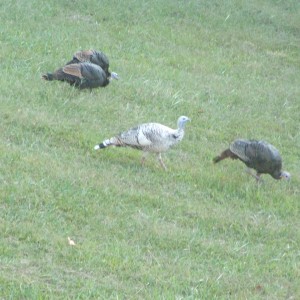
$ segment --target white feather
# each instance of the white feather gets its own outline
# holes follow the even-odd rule
[[[110,146],[127,146],[138,149],[143,151],[145,155],[146,152],[153,152],[158,154],[158,158],[160,163],[162,167],[166,169],[161,157],[161,153],[167,151],[171,147],[181,141],[184,135],[184,131],[185,123],[190,120],[188,117],[182,116],[177,121],[178,128],[174,129],[158,123],[145,123],[138,126],[130,129],[116,136],[102,142],[103,148]],[[94,150],[100,149],[100,145],[96,145]],[[142,161],[143,163],[145,156],[144,155]]]
[[[153,143],[148,139],[147,138],[141,130],[140,130],[137,135],[138,143],[142,146],[149,146]]]

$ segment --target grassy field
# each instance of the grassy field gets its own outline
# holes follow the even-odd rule
[[[297,0],[231,1],[182,1],[178,0],[150,1],[11,0],[0,3],[1,89],[0,142],[0,299],[296,299],[300,299],[300,20],[300,4]],[[187,124],[185,139],[163,157],[169,171],[163,172],[154,156],[149,156],[144,169],[140,164],[141,153],[133,149],[111,148],[97,152],[93,150],[95,144],[139,123],[156,121],[174,128],[179,115],[188,115],[193,121]],[[267,140],[279,149],[284,159],[284,168],[292,174],[292,182],[276,181],[266,174],[261,185],[244,172],[244,164],[227,160],[214,166],[211,159],[226,148],[232,140],[240,137]],[[92,48],[102,50],[110,57],[111,70],[117,72],[122,79],[105,88],[79,91],[64,83],[42,81],[41,75],[65,64],[76,50]],[[77,243],[76,247],[68,246],[68,235]]]

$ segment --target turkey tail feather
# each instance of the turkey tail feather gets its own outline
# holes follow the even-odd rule
[[[101,143],[97,145],[94,147],[95,150],[102,149],[107,147],[108,146],[103,143]]]
[[[54,78],[52,73],[48,73],[43,75],[42,74],[42,79],[49,81],[52,81]]]
[[[214,163],[217,163],[224,159],[228,158],[229,157],[233,159],[239,158],[233,153],[232,153],[230,149],[226,149],[226,150],[222,152],[219,156],[216,156],[213,160]]]
[[[103,149],[110,146],[120,146],[120,145],[114,136],[113,138],[109,139],[106,140],[101,143],[96,145],[94,148],[95,150],[102,149]]]
[[[215,156],[217,157],[213,158],[213,162],[216,163],[217,163],[222,160],[221,156]]]

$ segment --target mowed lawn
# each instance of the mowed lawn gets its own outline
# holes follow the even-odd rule
[[[0,89],[0,299],[300,299],[300,3],[295,0],[213,1],[181,0],[147,1],[14,0],[1,2],[0,8]],[[174,128],[180,115],[191,117],[183,141],[163,156],[169,171],[162,170],[154,156],[149,155],[144,168],[140,163],[142,153],[134,149],[116,148],[94,151],[94,145],[124,130],[144,122],[158,122]],[[292,174],[292,181],[277,181],[265,174],[263,184],[259,184],[245,172],[242,162],[226,160],[215,166],[211,160],[237,138],[264,139],[277,147],[282,155],[284,168]],[[104,51],[110,59],[110,69],[121,77],[105,88],[79,91],[66,83],[42,81],[41,75],[64,65],[80,49],[96,49]],[[68,237],[75,241],[75,246],[68,245]]]

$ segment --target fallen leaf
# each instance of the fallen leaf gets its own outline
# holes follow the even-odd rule
[[[69,245],[74,246],[76,245],[74,241],[69,237],[68,238]]]

